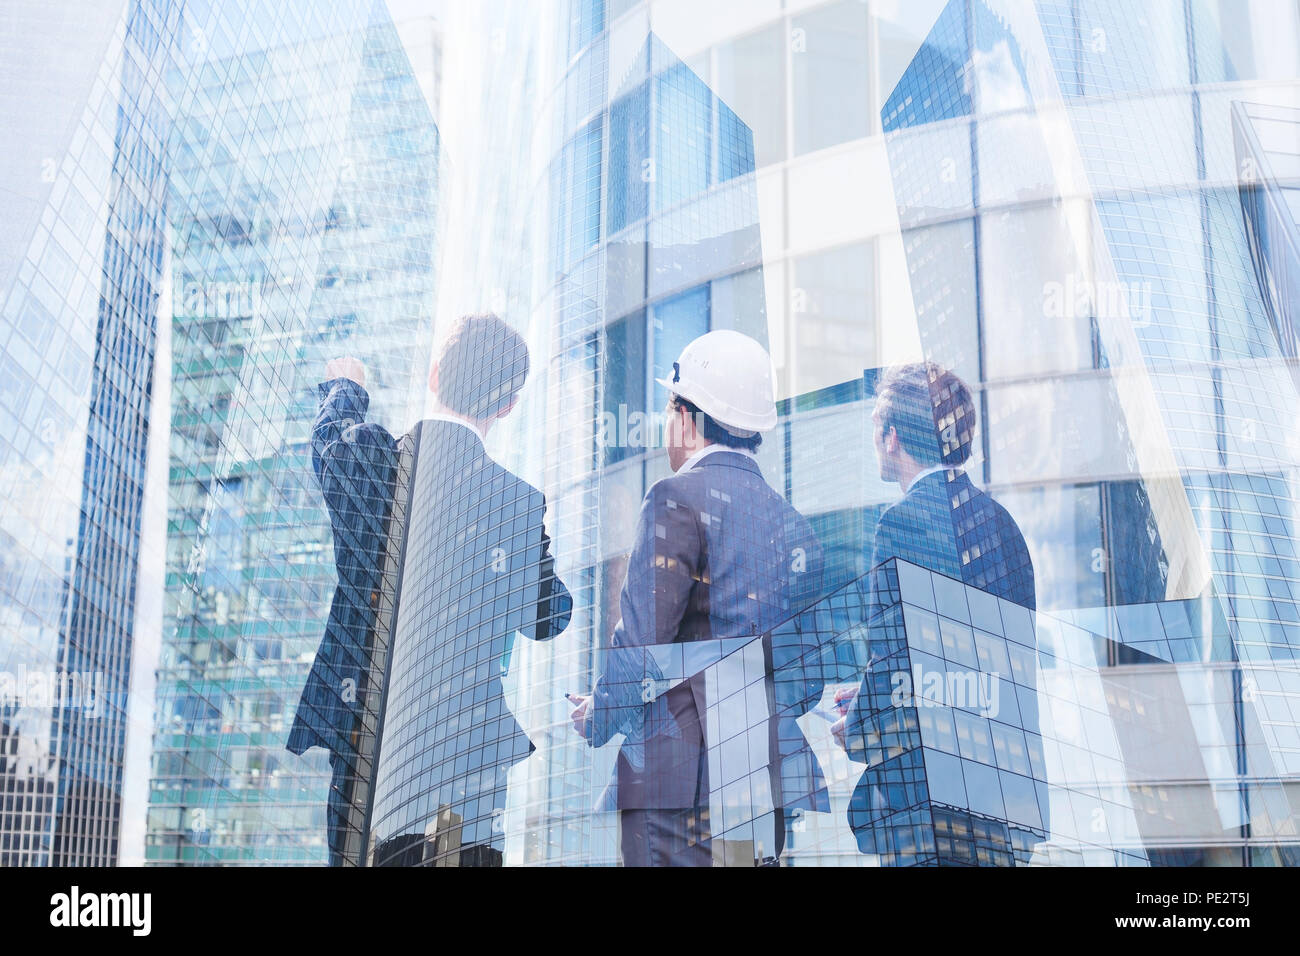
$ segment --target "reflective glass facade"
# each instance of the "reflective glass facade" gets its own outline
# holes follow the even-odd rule
[[[1106,605],[1215,596],[1234,640],[1170,646],[1168,661],[1293,660],[1294,514],[1288,505],[1295,447],[1285,328],[1271,318],[1268,289],[1253,266],[1234,166],[1232,116],[1243,114],[1224,87],[1234,78],[1217,12],[1207,5],[1161,8],[1159,30],[1140,10],[1102,3],[1005,10],[995,4],[954,3],[947,6],[881,112],[925,354],[984,385],[986,478],[1012,487],[1013,512],[1023,511],[1018,495],[1065,469],[1077,481],[1096,475],[1098,543],[1091,569],[1104,576]],[[1241,747],[1235,773],[1251,778],[1255,760],[1277,773],[1294,761],[1290,707],[1272,696],[1260,703],[1259,729],[1275,743],[1263,752]],[[1225,826],[1241,843],[1188,849],[1183,860],[1276,858],[1273,827]],[[1034,428],[1067,437],[1059,452],[1025,458],[1019,437]],[[1000,343],[1009,335],[1029,343],[1028,363]],[[1071,408],[1086,404],[1090,418],[1103,406],[1108,414],[1084,427]],[[932,69],[933,57],[966,64],[960,72]],[[1028,247],[1043,250],[1009,264],[1005,252]],[[1294,674],[1288,665],[1278,670],[1279,687],[1288,687]],[[1238,779],[1239,800],[1249,806],[1251,786]],[[935,155],[943,156],[947,175],[932,176]],[[1168,147],[1153,155],[1147,145],[1153,135]],[[1077,438],[1086,454],[1069,460]],[[1088,552],[1065,558],[1086,563]]]
[[[166,250],[164,151],[169,131],[161,78],[171,58],[177,11],[168,3],[131,3],[89,19],[78,42],[49,70],[45,97],[17,82],[11,91],[28,144],[10,159],[14,198],[6,201],[3,336],[4,390],[0,450],[5,489],[0,606],[4,618],[0,699],[0,864],[107,865],[118,860],[133,640],[135,631],[157,318]],[[13,10],[14,33],[4,37],[5,58],[16,65],[32,59],[31,39],[56,36],[61,26],[53,13],[34,3]]]
[[[1080,866],[1289,865],[1300,859],[1300,569],[1297,536],[1300,10],[1294,2],[1194,0],[487,0],[483,2],[119,0],[81,18],[20,2],[0,36],[15,77],[0,99],[14,144],[0,201],[0,476],[0,863],[367,866],[912,865]],[[741,332],[769,355],[777,421],[756,444],[674,402],[691,381],[686,347],[713,332]],[[48,699],[64,674],[79,680],[75,705]],[[712,360],[723,381],[747,374],[738,354]]]
[[[419,342],[430,341],[439,192],[439,135],[396,30],[383,8],[364,3],[331,6],[327,17],[305,5],[254,4],[187,10],[188,58],[169,78],[176,128],[170,147],[172,266],[170,477],[168,490],[167,585],[147,849],[149,863],[328,862],[327,811],[333,749],[314,746],[298,757],[284,747],[322,635],[336,582],[330,518],[313,465],[313,422],[326,360],[338,354],[357,354],[370,370],[370,409],[390,421],[419,413],[425,367]],[[256,24],[259,38],[226,48],[228,32]]]

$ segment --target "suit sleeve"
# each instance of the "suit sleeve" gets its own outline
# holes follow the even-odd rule
[[[699,576],[702,537],[695,512],[682,500],[675,498],[670,487],[661,481],[651,488],[638,515],[635,544],[629,559],[627,575],[620,597],[621,620],[615,629],[614,645],[625,647],[675,643],[691,592]]]
[[[824,567],[823,551],[811,530],[805,527],[792,538],[798,543],[792,552],[790,589],[792,617],[775,627],[770,635],[775,702],[782,716],[796,718],[814,708],[820,700],[834,656],[834,647],[819,637],[829,627],[824,622],[825,612],[817,606],[822,596]]]
[[[650,488],[639,514],[626,578],[620,597],[621,621],[616,625],[605,671],[593,691],[592,745],[601,746],[617,733],[633,732],[645,717],[644,681],[654,680],[657,670],[653,658],[643,648],[675,642],[693,587],[698,579],[701,550],[701,532],[695,512],[673,494],[670,486],[661,481]]]
[[[333,518],[341,508],[354,506],[352,499],[357,496],[390,493],[397,452],[397,441],[384,427],[366,421],[369,397],[364,387],[349,379],[337,378],[317,385],[320,403],[311,438],[313,468]]]
[[[850,630],[848,655],[853,661],[861,679],[858,691],[847,711],[844,736],[846,753],[855,760],[868,761],[867,739],[874,729],[871,719],[878,703],[873,668],[888,652],[887,634],[882,631],[881,611],[890,603],[889,572],[879,566],[898,556],[894,509],[887,509],[876,525],[868,570],[860,581],[861,622]]]
[[[320,403],[311,438],[313,468],[332,510],[332,497],[371,482],[391,484],[390,473],[394,466],[398,442],[383,426],[366,421],[369,397],[364,387],[349,379],[338,378],[317,385]]]
[[[874,614],[888,602],[886,580],[880,569],[880,565],[893,558],[901,557],[897,541],[898,533],[895,509],[890,508],[883,513],[876,527],[866,581],[867,585],[867,615]]]
[[[381,587],[380,555],[384,546],[395,471],[392,437],[381,426],[364,423],[369,398],[363,387],[346,379],[335,379],[318,385],[320,404],[311,435],[312,461],[332,527],[337,584],[323,638],[303,691],[286,747],[297,754],[313,746],[325,746],[337,755],[351,753],[350,737],[361,698],[348,698],[339,692],[346,686],[363,687],[369,662],[369,644]]]
[[[363,386],[346,378],[336,378],[317,385],[319,406],[311,437],[313,467],[318,479],[322,478],[330,463],[341,450],[338,446],[345,433],[350,432],[356,425],[365,423],[369,397]]]
[[[890,600],[889,575],[879,567],[885,562],[898,556],[896,518],[892,508],[882,514],[876,524],[867,569],[852,586],[857,604],[855,611],[859,619],[845,631],[840,640],[838,659],[852,664],[839,664],[841,672],[847,666],[853,674],[841,673],[841,677],[862,676],[873,656],[880,657],[879,648],[873,647],[872,623]]]
[[[524,586],[517,594],[515,627],[527,637],[539,641],[549,640],[560,633],[568,626],[572,611],[572,598],[564,583],[555,572],[554,561],[550,548],[550,539],[545,527],[545,498],[539,491],[529,488],[525,516],[527,545],[522,568]]]

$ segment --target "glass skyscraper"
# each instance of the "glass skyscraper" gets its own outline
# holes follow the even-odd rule
[[[4,686],[0,695],[0,785],[5,807],[0,830],[0,863],[108,866],[118,860],[131,671],[158,306],[166,254],[164,155],[169,129],[161,79],[172,57],[177,11],[171,3],[133,2],[81,25],[79,38],[50,72],[29,62],[28,76],[49,84],[44,94],[18,83],[11,89],[29,145],[13,156],[7,178],[17,189],[6,216],[3,279],[3,423],[0,427],[0,463],[5,485],[0,602],[3,627]],[[29,41],[60,33],[59,16],[36,3],[12,11],[16,32],[4,38],[6,59],[17,67],[43,48]]]
[[[320,749],[296,758],[284,750],[285,737],[322,633],[335,578],[328,521],[312,469],[309,441],[317,394],[328,358],[355,353],[371,371],[371,411],[398,421],[419,413],[436,276],[440,149],[438,132],[393,23],[381,4],[332,5],[327,15],[306,5],[219,5],[206,14],[191,10],[187,36],[201,40],[199,54],[169,76],[177,125],[169,156],[173,237],[172,412],[167,588],[147,854],[154,863],[324,862],[327,771]],[[219,38],[251,21],[262,28],[258,44],[225,49]]]

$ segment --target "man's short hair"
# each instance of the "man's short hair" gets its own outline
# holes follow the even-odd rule
[[[530,368],[529,352],[524,339],[500,317],[491,313],[467,315],[459,319],[444,343],[438,361],[438,397],[447,408],[468,418],[483,420],[495,417],[514,402],[526,379]]]
[[[737,435],[726,429],[696,405],[678,395],[673,395],[674,403],[685,410],[697,422],[700,433],[705,440],[725,447],[741,449],[751,452],[755,452],[762,442],[762,434],[757,432],[744,436]]]
[[[954,468],[962,465],[970,458],[977,415],[970,389],[957,375],[932,362],[899,365],[888,369],[882,376],[876,390],[880,421],[884,429],[894,428],[902,446],[915,461],[924,466],[943,464]]]

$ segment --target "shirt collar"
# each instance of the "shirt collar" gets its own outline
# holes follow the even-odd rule
[[[917,486],[921,480],[931,474],[949,470],[950,466],[940,463],[922,470],[915,475],[912,481],[904,491],[905,494]]]
[[[756,461],[756,456],[747,450],[727,446],[715,443],[708,445],[692,454],[683,464],[679,472],[686,472],[695,467],[703,458],[712,453],[719,452],[724,452],[742,455]]]
[[[433,413],[428,416],[428,420],[447,422],[460,425],[472,431],[478,438],[480,442],[485,445],[485,437],[482,431],[478,427],[467,420],[444,413]]]

